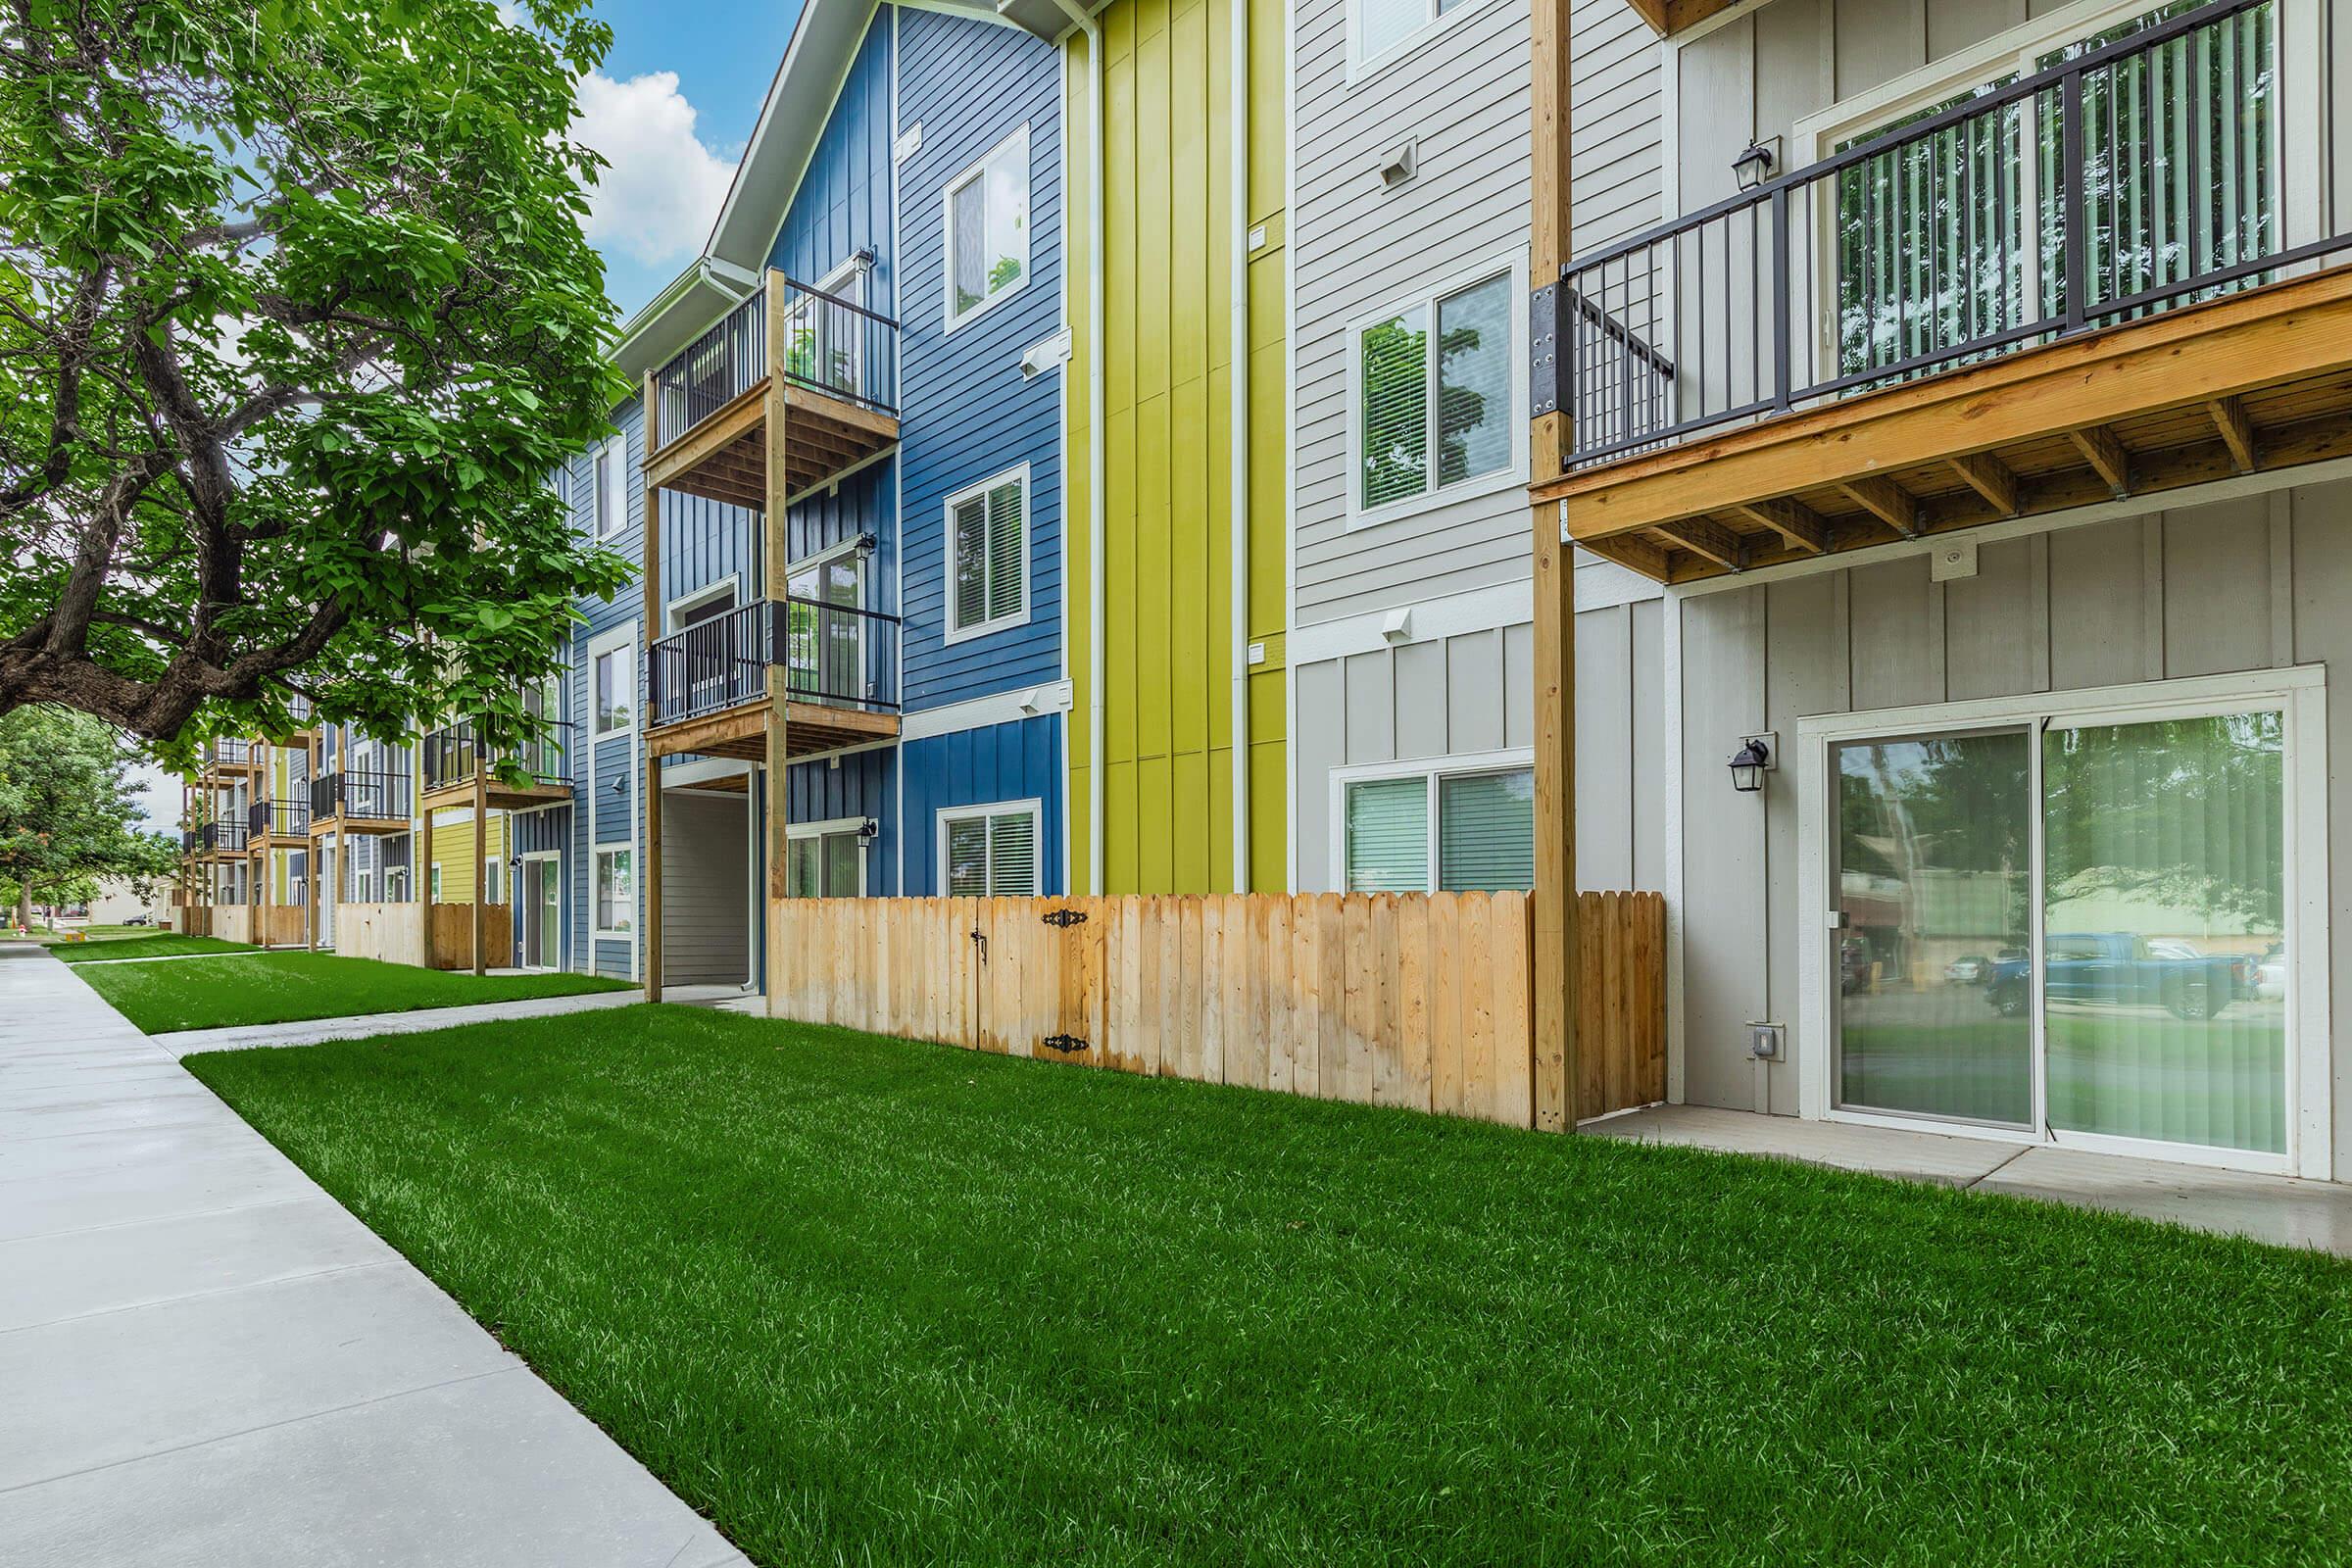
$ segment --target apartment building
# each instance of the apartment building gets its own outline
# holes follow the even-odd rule
[[[2352,1059],[2329,1000],[2346,976],[2346,731],[2327,714],[2352,590],[2352,270],[2351,9],[2338,0],[2206,3],[1839,0],[1608,5],[1540,6],[1532,45],[1539,94],[1532,437],[1539,579],[1559,536],[1659,585],[1661,865],[1673,914],[1671,1094],[1690,1102],[2338,1179],[2352,1178]],[[1540,858],[1565,854],[1569,818],[1540,809]],[[1537,607],[1540,630],[1572,612],[1556,592]],[[1534,672],[1540,703],[1561,674],[1556,657]]]

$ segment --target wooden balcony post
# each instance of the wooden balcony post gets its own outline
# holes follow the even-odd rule
[[[771,617],[788,612],[785,604],[789,591],[788,469],[789,444],[789,407],[782,374],[787,302],[783,274],[772,270],[766,273],[766,356],[765,433],[764,590],[768,603],[770,655],[778,636]],[[770,662],[765,673],[769,710],[764,748],[769,901],[790,896],[788,861],[790,806],[788,758],[789,669]],[[767,941],[766,976],[771,1016],[783,982],[776,944]],[[775,928],[773,919],[763,918],[762,940]]]
[[[1565,1133],[1576,1126],[1578,982],[1575,831],[1575,628],[1573,549],[1562,540],[1563,508],[1540,502],[1531,508],[1534,592],[1535,855],[1533,1042],[1536,1126]],[[1570,0],[1535,0],[1533,13],[1532,284],[1541,288],[1557,282],[1570,245]],[[1556,411],[1532,421],[1531,477],[1547,480],[1562,471],[1565,414]]]
[[[662,763],[649,744],[645,750],[643,789],[646,840],[644,874],[644,918],[642,963],[646,1000],[653,1004],[662,1000],[663,955]],[[643,592],[642,617],[645,630],[641,640],[646,653],[646,691],[640,720],[641,734],[655,722],[653,645],[663,633],[659,487],[650,482],[645,486],[641,579]],[[651,452],[659,441],[659,405],[656,373],[649,369],[644,378],[645,450]]]

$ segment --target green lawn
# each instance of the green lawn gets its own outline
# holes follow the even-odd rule
[[[2310,1560],[2352,1537],[2352,1265],[2121,1218],[1813,1169],[1027,1062],[692,1009],[644,1007],[304,1049],[197,1055],[186,1064],[761,1563],[2244,1562]]]
[[[85,965],[79,973],[137,1027],[150,1034],[239,1025],[251,1025],[629,989],[626,982],[569,973],[476,977],[469,972],[449,972],[304,951],[285,951],[158,963],[101,963]]]
[[[111,939],[96,939],[80,944],[57,944],[51,949],[57,957],[69,963],[79,963],[173,956],[211,953],[227,954],[259,952],[251,946],[206,936],[196,936],[148,930],[144,934]]]

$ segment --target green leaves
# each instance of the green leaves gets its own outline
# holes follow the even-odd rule
[[[601,60],[611,35],[579,0],[528,0],[513,26],[490,0],[274,0],[258,8],[220,0],[95,0],[77,8],[30,5],[0,60],[0,292],[24,318],[0,311],[0,708],[56,697],[161,740],[249,728],[299,689],[328,717],[405,731],[480,693],[517,691],[561,654],[576,596],[616,591],[626,567],[577,537],[549,479],[570,454],[603,435],[625,387],[603,358],[613,327],[599,260],[577,227],[596,158],[568,140],[576,75]],[[56,635],[80,548],[110,536],[93,615]]]

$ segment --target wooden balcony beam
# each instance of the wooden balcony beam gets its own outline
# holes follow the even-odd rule
[[[1693,517],[1675,522],[1658,524],[1649,531],[1671,544],[1690,551],[1734,571],[1744,569],[1745,546],[1740,536],[1708,518]]]
[[[1838,481],[1838,487],[1850,499],[1907,539],[1920,533],[1920,507],[1917,499],[1890,479],[1878,475],[1863,475]]]
[[[2258,446],[2253,425],[2241,399],[2233,395],[2208,400],[2206,408],[2239,474],[2252,474],[2260,466]]]
[[[2091,467],[2119,500],[2129,496],[2132,488],[2131,457],[2111,427],[2102,424],[2070,429],[2067,434]]]
[[[1988,453],[1956,455],[1947,461],[1956,473],[2003,516],[2017,516],[2022,510],[2022,490],[2020,478],[2004,462]]]
[[[1778,498],[1738,505],[1733,510],[1778,534],[1790,545],[1816,555],[1826,553],[1830,544],[1831,532],[1828,522],[1809,508],[1790,498]]]

